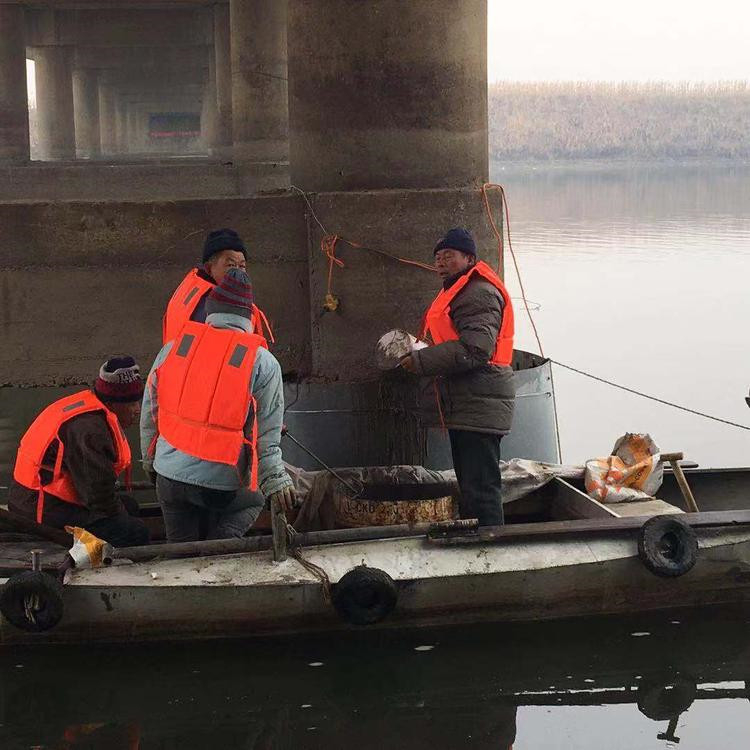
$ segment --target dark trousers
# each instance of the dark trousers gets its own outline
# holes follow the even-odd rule
[[[148,545],[150,538],[148,528],[138,516],[138,503],[131,496],[124,493],[116,493],[122,505],[120,512],[110,517],[92,513],[88,508],[63,501],[46,493],[42,523],[62,530],[66,525],[81,527],[116,547]],[[13,484],[9,499],[9,510],[33,521],[36,520],[37,492]]]
[[[146,545],[150,543],[150,533],[144,522],[138,516],[138,502],[123,493],[117,494],[124,506],[124,510],[114,516],[106,517],[85,523],[84,528],[99,538],[104,540],[116,547],[125,547]]]
[[[183,542],[216,539],[238,538],[243,537],[255,521],[263,506],[263,497],[258,493],[253,493],[253,503],[250,508],[238,500],[238,491],[224,491],[183,483],[157,474],[156,488],[158,499],[162,509],[168,542]]]
[[[449,433],[454,467],[460,491],[460,515],[462,519],[477,518],[481,526],[501,525],[504,521],[501,496],[500,449],[501,435],[471,431],[450,429]]]

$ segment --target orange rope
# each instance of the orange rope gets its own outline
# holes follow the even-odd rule
[[[321,249],[328,259],[328,268],[327,287],[324,307],[330,311],[337,310],[339,303],[339,299],[332,291],[332,284],[334,264],[342,269],[346,265],[336,254],[336,246],[340,241],[353,248],[364,250],[398,262],[427,270],[436,273],[436,267],[420,262],[399,257],[377,249],[367,247],[361,244],[341,237],[337,235],[325,234],[321,240]]]
[[[332,292],[332,278],[334,263],[342,268],[345,267],[344,262],[336,256],[335,251],[336,245],[339,239],[337,235],[324,235],[321,240],[321,249],[328,259],[328,266],[327,289],[324,305],[325,309],[330,311],[334,311],[338,308],[339,300]]]
[[[491,189],[499,189],[501,196],[500,210],[501,212],[501,228],[502,226],[502,213],[504,193],[502,186],[490,183],[486,183],[481,187],[481,192],[487,216],[494,234],[498,243],[498,261],[497,272],[499,276],[502,276],[503,269],[502,267],[504,254],[503,237],[501,229],[496,224],[490,204],[488,192]]]
[[[512,245],[510,229],[510,218],[506,194],[501,184],[485,183],[481,190],[488,219],[498,242],[499,265],[498,272],[502,271],[501,267],[503,255],[503,236],[495,221],[489,202],[488,190],[498,190],[500,194],[501,208],[501,226],[504,216],[508,237],[508,245],[514,265],[525,309],[533,330],[541,357],[544,357],[543,346],[529,306],[518,263]]]

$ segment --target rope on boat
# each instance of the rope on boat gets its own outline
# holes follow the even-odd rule
[[[642,397],[674,408],[692,414],[714,421],[732,426],[741,429],[750,431],[750,426],[698,411],[645,393],[616,383],[552,359],[550,361],[556,365],[594,380]]]
[[[292,556],[310,573],[320,580],[322,586],[323,594],[326,603],[331,604],[332,600],[331,587],[330,579],[324,569],[304,558],[300,548],[296,541],[297,532],[291,524],[287,523],[287,535]]]

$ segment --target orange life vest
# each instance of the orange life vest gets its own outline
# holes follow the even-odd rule
[[[168,303],[163,319],[163,344],[177,338],[185,325],[190,319],[201,299],[214,287],[215,283],[204,278],[199,274],[197,269],[192,269],[177,288]],[[265,328],[271,343],[276,343],[266,315],[254,304],[251,321],[255,332],[262,336]]]
[[[454,283],[450,288],[440,291],[425,315],[420,336],[423,340],[428,332],[434,344],[439,344],[446,341],[459,339],[459,335],[450,316],[450,304],[475,275],[479,275],[498,289],[504,300],[502,323],[498,333],[496,347],[488,363],[500,366],[511,366],[513,354],[514,316],[511,299],[501,279],[485,262],[480,261]]]
[[[38,490],[37,513],[37,523],[42,524],[45,492],[73,505],[82,505],[69,472],[63,466],[64,446],[59,436],[60,429],[65,422],[81,414],[94,411],[103,411],[113,439],[115,450],[114,472],[117,476],[124,471],[128,477],[131,466],[131,453],[129,445],[115,414],[107,408],[91,390],[84,390],[62,398],[50,405],[37,416],[20,441],[14,471],[14,480],[32,490]],[[43,465],[44,456],[54,440],[58,443],[57,454],[54,467]],[[52,471],[51,481],[42,484],[41,470]]]
[[[257,436],[258,432],[255,400],[250,393],[250,382],[258,349],[266,346],[265,339],[259,335],[218,328],[192,321],[187,323],[162,364],[157,369],[158,434],[179,451],[203,460],[237,466],[243,446],[247,445],[251,453],[250,489],[258,490]],[[244,427],[250,407],[253,411],[252,440],[245,438]]]

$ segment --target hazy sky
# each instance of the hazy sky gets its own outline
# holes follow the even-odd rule
[[[617,3],[605,0],[522,0],[515,2],[489,0],[489,80],[683,80],[704,81],[750,79],[750,2],[737,0],[631,0]]]
[[[500,80],[638,80],[705,81],[750,79],[750,2],[746,0],[631,0],[616,3],[610,0],[528,0],[488,0],[488,75],[490,82]],[[29,99],[34,100],[34,80],[29,75]]]

